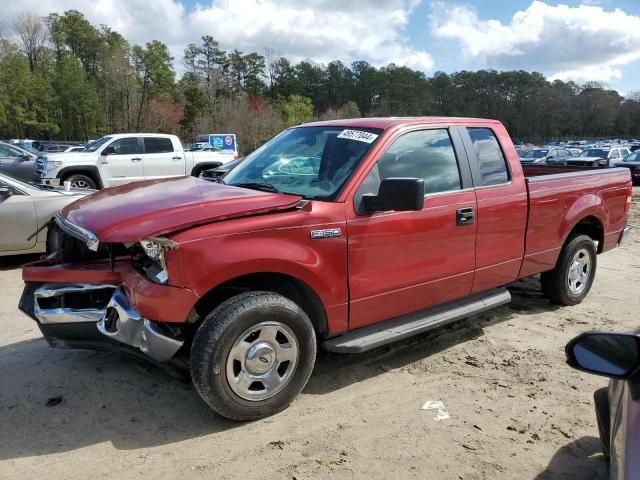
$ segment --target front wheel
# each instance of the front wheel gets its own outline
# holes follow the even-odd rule
[[[243,421],[261,418],[274,414],[286,408],[305,386],[313,370],[317,349],[315,331],[307,315],[297,304],[283,296],[269,292],[248,292],[234,297],[224,302],[208,315],[196,333],[191,349],[190,370],[195,388],[207,404],[219,414],[230,419]]]
[[[72,188],[85,189],[91,189],[96,190],[96,184],[93,179],[85,175],[79,174],[72,174],[67,178],[63,181],[69,181]]]
[[[562,250],[555,268],[551,271],[542,273],[541,282],[543,293],[553,303],[561,305],[570,306],[581,303],[588,293],[592,285],[595,276],[597,264],[597,254],[593,240],[588,235],[575,235],[568,240]]]

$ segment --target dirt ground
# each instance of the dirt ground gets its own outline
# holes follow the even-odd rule
[[[581,305],[570,308],[554,308],[541,296],[536,278],[511,285],[513,304],[407,341],[363,355],[340,356],[322,353],[308,387],[287,411],[265,420],[240,424],[221,419],[207,408],[191,387],[151,367],[112,354],[49,348],[34,323],[15,308],[22,287],[18,265],[29,258],[0,258],[0,478],[133,478],[308,479],[392,478],[475,479],[606,479],[608,469],[601,455],[592,401],[592,391],[606,384],[605,379],[576,372],[565,366],[563,347],[574,335],[590,329],[629,330],[638,327],[639,298],[627,286],[640,283],[639,232],[634,232],[624,246],[599,258],[597,278],[590,294]],[[420,409],[427,400],[442,401],[450,418],[437,421],[438,411]],[[640,213],[635,204],[630,223],[640,227]]]

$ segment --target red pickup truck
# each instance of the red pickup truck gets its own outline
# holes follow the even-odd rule
[[[25,288],[19,307],[36,321],[51,346],[121,350],[167,365],[188,365],[196,390],[217,413],[242,421],[266,416],[284,409],[305,386],[315,363],[317,346],[336,352],[360,352],[419,333],[510,301],[505,284],[540,273],[543,292],[554,304],[576,305],[588,294],[596,272],[597,255],[618,246],[625,236],[632,189],[629,169],[579,170],[537,167],[526,177],[506,129],[496,120],[427,117],[342,120],[306,124],[286,130],[247,157],[218,183],[192,177],[147,181],[104,190],[68,206],[56,216],[59,251],[22,269]]]

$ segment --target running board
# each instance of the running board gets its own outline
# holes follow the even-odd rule
[[[323,342],[323,347],[329,351],[339,353],[361,353],[389,343],[404,339],[444,325],[494,308],[511,302],[511,294],[505,289],[496,289],[467,297],[460,300],[385,321],[369,326],[363,327],[329,339]]]

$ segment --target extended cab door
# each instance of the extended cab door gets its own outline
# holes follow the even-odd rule
[[[152,137],[143,137],[144,147],[144,175],[146,179],[160,178],[181,176],[185,176],[185,157],[181,145],[175,145],[171,138],[167,136],[154,136]]]
[[[460,138],[445,128],[422,128],[397,134],[364,179],[354,196],[355,214],[347,220],[348,240],[348,263],[350,298],[350,328],[356,328],[466,296],[471,290],[475,265],[476,224],[474,220],[476,200],[471,181],[469,165]],[[377,194],[381,180],[393,177],[411,177],[425,179],[425,204],[421,211],[396,212],[392,211],[370,213],[363,209],[362,196],[367,193]]]
[[[528,205],[528,197],[525,181],[516,152],[504,128],[496,123],[495,127],[455,127],[463,137],[470,164],[477,200],[476,271],[472,289],[474,293],[505,285],[517,279],[523,258]]]
[[[104,186],[114,186],[119,185],[133,181],[138,181],[143,179],[142,153],[142,147],[140,139],[136,137],[125,137],[116,139],[102,149],[98,162],[98,166]]]

